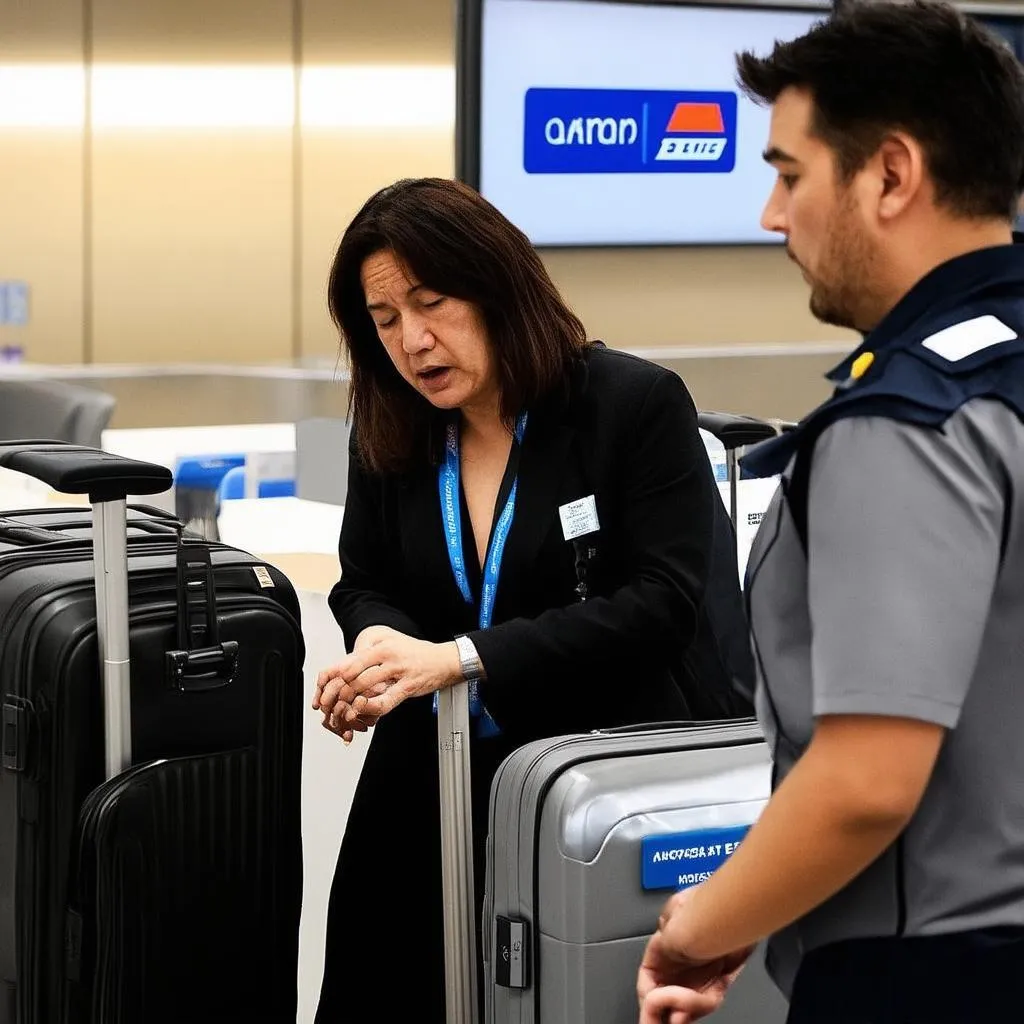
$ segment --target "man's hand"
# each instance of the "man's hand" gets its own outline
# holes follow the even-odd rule
[[[641,1012],[640,1024],[663,1024],[667,1017],[669,1024],[688,1024],[717,1010],[724,1000],[726,993],[753,951],[752,947],[712,961],[694,960],[684,950],[673,945],[671,936],[685,933],[685,926],[680,927],[694,890],[690,889],[676,894],[669,900],[659,921],[658,930],[649,941],[638,973],[637,994]]]
[[[391,711],[408,698],[430,694],[462,679],[460,658],[454,641],[440,644],[414,639],[393,630],[361,650],[357,649],[342,661],[320,674],[314,706],[343,723],[355,723],[358,718],[375,720]]]
[[[682,986],[667,986],[654,989],[641,1003],[639,1024],[690,1024],[717,1011],[722,1003],[725,991],[724,986],[715,983],[707,990],[699,992]]]

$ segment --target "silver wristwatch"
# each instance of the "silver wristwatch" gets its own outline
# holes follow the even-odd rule
[[[475,682],[486,678],[483,665],[475,646],[467,635],[457,635],[455,639],[460,659],[460,666],[463,677],[466,681]]]

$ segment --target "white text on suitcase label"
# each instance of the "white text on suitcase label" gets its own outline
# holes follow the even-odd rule
[[[706,881],[711,875],[736,849],[748,831],[749,826],[732,827],[645,837],[642,842],[642,884],[644,889],[681,889]]]

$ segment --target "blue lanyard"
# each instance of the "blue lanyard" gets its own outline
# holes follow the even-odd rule
[[[454,577],[464,600],[469,604],[473,604],[464,558],[459,491],[460,487],[460,449],[457,423],[448,423],[446,434],[445,459],[439,471],[439,495],[450,563]],[[518,482],[516,477],[503,510],[495,526],[484,567],[478,620],[480,630],[489,628],[492,621],[503,555],[513,519]],[[486,736],[496,735],[501,731],[481,703],[477,685],[473,682],[470,687],[470,714],[478,720],[478,735]],[[521,445],[525,431],[527,414],[523,412],[517,419],[515,430],[515,443]],[[434,695],[434,709],[436,714],[439,699]]]

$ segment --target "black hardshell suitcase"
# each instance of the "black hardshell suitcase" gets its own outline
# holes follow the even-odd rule
[[[0,465],[41,478],[60,492],[89,494],[94,510],[44,510],[0,517],[0,695],[2,718],[0,785],[0,1024],[168,1024],[181,1021],[295,1022],[297,1002],[298,931],[301,900],[300,780],[303,647],[296,594],[283,574],[252,556],[219,544],[181,538],[178,522],[155,510],[125,510],[125,494],[159,493],[171,484],[168,470],[74,446],[28,441],[0,446]]]

